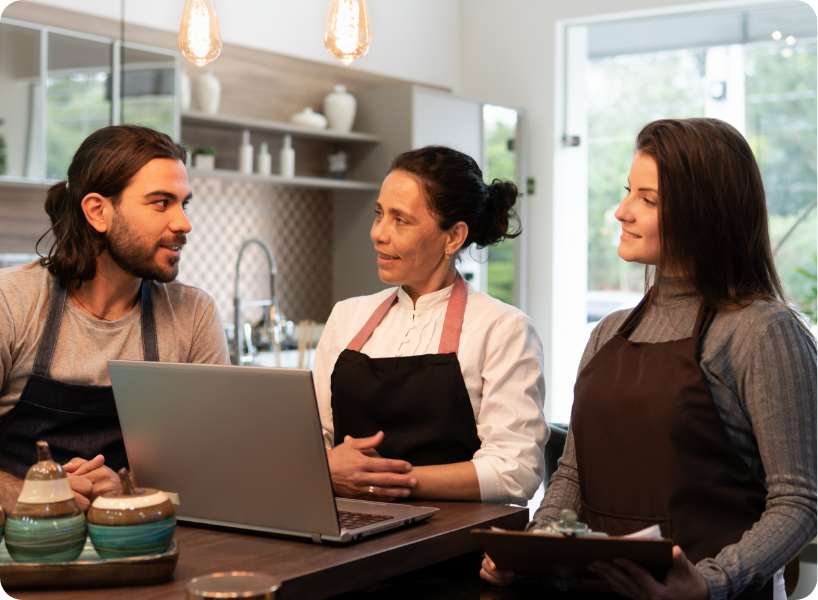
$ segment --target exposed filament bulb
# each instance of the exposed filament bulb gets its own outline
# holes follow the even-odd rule
[[[216,59],[221,52],[222,44],[219,25],[213,0],[186,0],[178,38],[178,47],[181,54],[185,59],[201,67]]]
[[[337,58],[346,65],[366,54],[369,48],[371,39],[366,0],[331,0],[324,36],[325,46],[330,54]]]

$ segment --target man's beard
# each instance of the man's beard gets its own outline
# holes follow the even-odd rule
[[[177,277],[179,269],[179,257],[170,257],[168,266],[161,266],[154,257],[161,246],[177,246],[182,247],[187,243],[185,234],[179,234],[169,239],[162,239],[151,247],[147,247],[138,234],[129,228],[126,222],[121,217],[114,220],[111,229],[105,237],[105,248],[115,264],[128,273],[142,279],[155,280],[162,283],[169,283]]]

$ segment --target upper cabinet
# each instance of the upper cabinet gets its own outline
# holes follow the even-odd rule
[[[0,160],[0,179],[19,181],[43,182],[63,179],[72,158],[81,142],[92,132],[107,125],[125,123],[141,123],[178,138],[178,106],[176,88],[177,56],[171,51],[128,43],[124,45],[117,40],[5,19],[0,24],[0,135],[5,143],[5,161]]]
[[[41,30],[14,26],[0,21],[0,135],[4,143],[0,143],[0,176],[11,176],[17,178],[41,179],[44,175],[44,144],[42,118],[41,35]]]

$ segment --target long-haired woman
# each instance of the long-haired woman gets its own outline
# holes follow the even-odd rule
[[[618,253],[624,260],[653,266],[653,285],[636,310],[615,312],[596,326],[581,361],[566,449],[530,529],[542,527],[570,507],[593,529],[621,536],[655,524],[674,542],[674,566],[661,583],[631,561],[597,562],[589,567],[619,593],[630,598],[777,598],[784,598],[782,569],[816,534],[816,348],[814,338],[786,302],[771,254],[763,183],[749,144],[732,126],[713,118],[650,122],[639,134],[625,198],[615,213],[623,228]],[[513,582],[513,573],[499,571],[488,557],[480,574],[499,584]]]

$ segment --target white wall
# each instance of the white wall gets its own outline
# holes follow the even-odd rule
[[[460,0],[368,0],[372,37],[372,44],[367,55],[353,63],[349,68],[449,88],[456,86],[459,72],[460,24]],[[323,33],[330,0],[215,0],[223,41],[314,61],[340,65],[323,47]],[[125,17],[127,22],[170,31],[178,31],[185,0],[126,0]],[[120,16],[120,0],[34,0],[39,3],[119,20]],[[10,4],[9,0],[0,0],[0,9]]]
[[[554,151],[563,132],[561,127],[555,127],[555,61],[556,53],[555,26],[558,21],[622,12],[695,4],[689,0],[573,0],[569,2],[533,0],[463,0],[461,4],[461,56],[460,79],[456,87],[457,92],[498,104],[525,108],[528,116],[529,150],[528,176],[536,178],[536,194],[528,199],[527,271],[527,311],[533,319],[545,344],[546,385],[550,387],[552,359],[564,340],[552,339],[552,319],[554,287],[552,280],[552,266],[560,257],[560,248],[555,246],[551,234],[552,228],[567,224],[554,222],[555,202],[571,202],[571,197],[553,198],[553,171]],[[549,416],[551,398],[547,395],[545,413]]]

